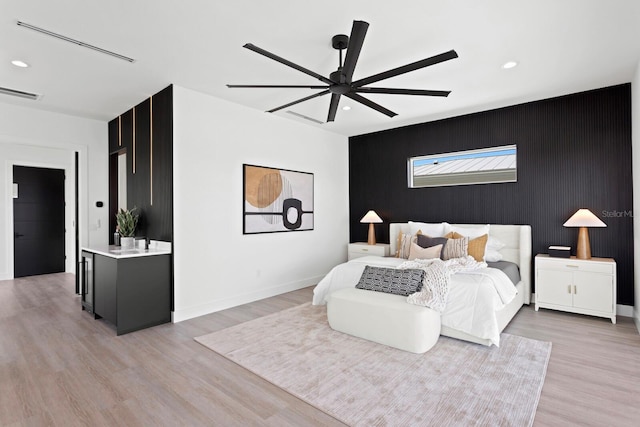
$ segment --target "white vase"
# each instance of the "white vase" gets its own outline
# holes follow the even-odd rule
[[[132,249],[134,248],[135,238],[133,237],[121,237],[120,241],[122,249]]]

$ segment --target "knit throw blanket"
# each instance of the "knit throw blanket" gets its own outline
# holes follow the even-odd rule
[[[442,313],[446,306],[450,285],[451,275],[457,272],[469,270],[473,270],[487,267],[486,263],[477,261],[471,256],[455,258],[443,262],[440,258],[424,260],[418,259],[404,262],[396,268],[401,269],[423,269],[425,273],[421,290],[408,296],[406,301],[412,304],[424,306],[438,311]]]

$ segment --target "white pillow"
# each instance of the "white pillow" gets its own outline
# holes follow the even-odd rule
[[[494,249],[487,248],[485,252],[485,254],[484,258],[486,262],[494,262],[501,261],[503,258],[503,254],[498,251]]]
[[[507,245],[495,237],[493,236],[489,236],[487,243],[487,249],[490,249],[498,251],[505,247]]]
[[[431,259],[440,258],[441,253],[442,249],[442,244],[427,248],[423,248],[416,244],[417,243],[412,243],[411,246],[408,260],[421,259]]]
[[[489,236],[486,247],[485,256],[485,261],[490,262],[495,262],[503,260],[503,255],[499,251],[507,245],[495,237]]]
[[[469,227],[450,225],[449,228],[449,232],[456,232],[471,239],[479,237],[485,234],[489,234],[489,230],[490,226],[488,223],[487,225],[475,226],[469,226]]]
[[[410,227],[411,234],[415,235],[419,230],[423,234],[432,237],[443,237],[446,233],[446,228],[445,223],[429,223],[415,222],[409,221],[408,223]]]

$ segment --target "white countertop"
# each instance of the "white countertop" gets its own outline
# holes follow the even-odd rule
[[[171,254],[171,243],[151,240],[149,245],[149,249],[144,249],[144,246],[140,247],[123,249],[121,246],[107,245],[88,247],[83,247],[82,250],[118,259],[148,256]],[[140,244],[144,245],[144,240],[142,240]]]

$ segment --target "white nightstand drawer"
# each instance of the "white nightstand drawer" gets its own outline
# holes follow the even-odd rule
[[[589,260],[580,260],[573,258],[555,258],[551,257],[545,258],[540,257],[535,259],[539,268],[579,271],[608,274],[613,274],[615,266],[616,265],[605,261],[612,261],[608,259],[593,258]]]
[[[369,245],[366,243],[352,243],[348,244],[348,258],[349,260],[360,257],[367,256],[383,256],[381,257],[389,256],[390,246],[389,244],[385,244],[379,243],[375,245]]]

